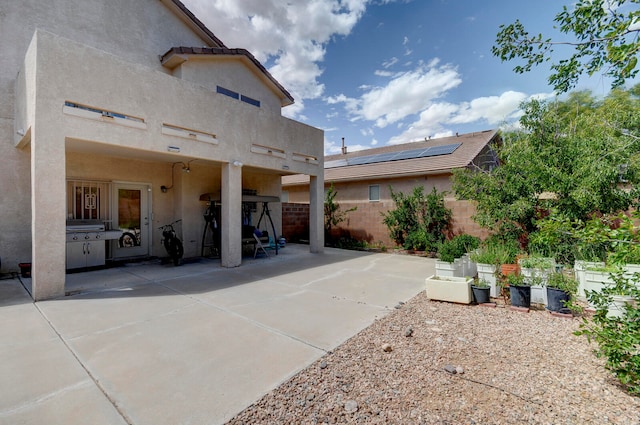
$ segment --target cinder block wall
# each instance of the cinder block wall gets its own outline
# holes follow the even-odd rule
[[[444,198],[446,207],[452,210],[453,222],[453,231],[455,235],[465,233],[485,239],[489,234],[488,230],[482,228],[471,218],[476,212],[475,204],[471,201],[457,200],[450,195],[451,189],[449,175],[441,175],[416,178],[409,178],[389,180],[378,180],[336,183],[335,188],[337,195],[335,200],[339,205],[342,211],[357,207],[355,211],[349,212],[345,221],[332,230],[332,235],[334,239],[341,237],[350,237],[360,241],[366,241],[371,244],[381,243],[390,249],[396,246],[389,236],[388,230],[382,221],[384,213],[396,207],[390,196],[390,182],[394,190],[409,194],[415,186],[421,185],[425,187],[425,194],[430,192],[434,186],[440,192],[446,191],[450,194]],[[297,210],[308,204],[308,189],[304,187],[286,187],[289,199],[297,203],[283,204],[283,234],[289,241],[301,234],[308,235],[308,227],[303,232],[302,227],[296,228],[297,220],[302,220],[301,211]],[[380,201],[372,202],[367,199],[369,185],[378,184],[380,188]],[[291,205],[291,209],[287,211],[285,205]],[[285,228],[285,222],[289,223],[290,228]],[[308,209],[304,214],[308,217]],[[301,239],[308,239],[304,235]]]
[[[358,206],[357,210],[349,213],[346,221],[342,223],[332,232],[335,237],[348,236],[358,240],[363,240],[372,244],[381,243],[390,249],[397,246],[391,239],[387,228],[383,223],[383,213],[395,207],[391,200],[373,203],[361,203],[339,202],[341,209],[346,210]],[[480,227],[472,218],[476,211],[474,204],[469,201],[450,199],[445,199],[445,206],[452,210],[453,222],[453,231],[455,235],[464,233],[479,237],[483,239],[489,235],[488,231]]]
[[[301,240],[309,241],[309,204],[282,203],[282,234],[288,242],[298,242]]]

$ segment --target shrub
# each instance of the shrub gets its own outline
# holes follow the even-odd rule
[[[626,388],[631,395],[640,396],[640,306],[636,303],[640,302],[640,289],[637,285],[640,280],[640,275],[636,274],[630,279],[621,272],[610,274],[614,284],[606,285],[601,291],[587,291],[587,298],[591,304],[595,306],[596,312],[591,320],[584,318],[579,331],[575,331],[575,335],[585,335],[590,342],[594,341],[599,345],[595,352],[597,356],[606,358],[606,368],[613,373]],[[621,317],[613,316],[608,314],[614,295],[623,295],[632,298],[634,302],[626,303]]]
[[[446,208],[444,202],[444,193],[439,193],[434,187],[431,193],[424,195],[424,188],[420,186],[414,188],[410,195],[394,191],[390,187],[391,197],[395,204],[395,209],[390,210],[385,213],[381,213],[383,217],[383,222],[387,227],[391,238],[399,245],[407,249],[432,250],[438,242],[443,241],[450,228],[452,214],[450,209]]]
[[[464,253],[464,251],[461,255],[458,244],[453,240],[447,240],[440,244],[438,251],[438,256],[441,261],[452,263],[457,258],[461,257]]]
[[[452,238],[458,246],[460,251],[462,251],[462,254],[470,252],[476,249],[480,246],[480,238],[470,235],[466,234],[462,234]]]

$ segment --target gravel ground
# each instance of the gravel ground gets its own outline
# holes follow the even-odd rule
[[[586,338],[571,334],[579,327],[580,319],[557,318],[542,310],[525,313],[512,311],[504,307],[492,308],[429,301],[423,292],[409,302],[373,324],[292,378],[232,419],[228,424],[294,424],[339,423],[378,424],[640,424],[640,400],[625,393],[603,366],[603,360],[596,358]],[[451,373],[445,370],[457,368],[460,373]]]

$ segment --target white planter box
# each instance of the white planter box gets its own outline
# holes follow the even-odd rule
[[[584,291],[586,282],[586,273],[589,268],[603,267],[605,266],[604,262],[591,262],[576,260],[574,266],[575,279],[579,282],[577,296],[584,298],[586,295]]]
[[[426,294],[429,299],[443,301],[466,304],[470,304],[473,299],[471,288],[472,281],[474,280],[470,278],[452,277],[447,277],[431,276],[425,280]]]
[[[586,297],[585,291],[601,291],[605,284],[612,284],[613,282],[610,277],[610,272],[592,271],[587,270],[585,273],[584,284],[582,293],[583,293],[582,297]],[[593,307],[590,302],[589,306]]]
[[[542,304],[546,306],[548,302],[547,299],[546,284],[548,281],[548,276],[555,271],[551,268],[547,269],[527,268],[521,268],[521,274],[523,275],[525,282],[531,285],[531,303]],[[532,285],[533,281],[539,279],[539,285]]]
[[[625,277],[627,277],[630,281],[634,281],[636,277],[636,273],[640,274],[640,264],[626,264],[624,267]],[[640,278],[639,280],[634,282],[636,286],[640,287]]]
[[[635,302],[633,298],[626,296],[613,295],[613,302],[608,306],[607,317],[616,317],[620,318],[624,316],[626,308],[625,304],[635,305]]]
[[[439,260],[436,260],[436,264],[435,266],[436,272],[436,276],[443,277],[464,277],[463,272],[463,262],[461,258],[457,258],[451,263]]]
[[[470,259],[470,255],[471,254],[467,253],[463,255],[462,259],[463,265],[463,269],[462,276],[465,277],[475,277],[477,273],[477,264]]]
[[[495,271],[496,273],[496,266],[491,264],[487,264],[477,263],[477,269],[478,279],[486,281],[490,286],[490,296],[494,298],[498,297],[500,294],[500,289],[498,285],[497,286]]]

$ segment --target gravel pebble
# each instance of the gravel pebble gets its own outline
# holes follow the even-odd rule
[[[545,311],[534,309],[526,315],[503,308],[487,308],[429,301],[423,292],[399,309],[394,310],[238,414],[229,424],[425,424],[599,424],[640,425],[640,398],[627,395],[604,366],[604,361],[593,354],[594,344],[590,344],[585,337],[572,335],[582,320],[555,318]],[[443,372],[444,365],[463,366],[464,374]],[[319,366],[324,361],[331,364],[332,379]],[[401,330],[410,326],[415,330],[413,338],[406,338]],[[393,349],[393,357],[381,350],[384,344]],[[436,322],[443,332],[435,334],[430,330]]]

